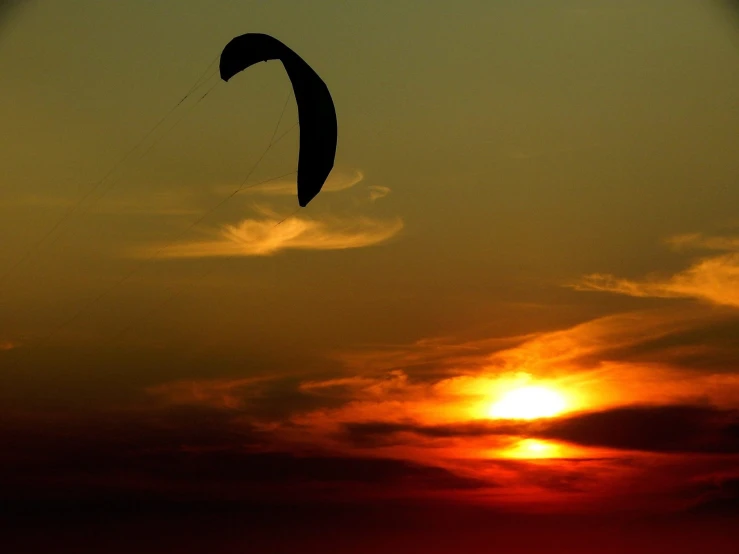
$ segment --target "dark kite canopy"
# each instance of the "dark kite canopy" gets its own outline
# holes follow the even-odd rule
[[[319,193],[334,165],[337,141],[337,118],[331,95],[326,85],[311,67],[292,50],[278,40],[268,35],[255,33],[248,33],[235,38],[226,45],[220,57],[220,76],[226,82],[238,73],[259,62],[273,60],[281,61],[291,81],[297,105],[300,130],[300,139],[297,175],[298,199],[300,207],[304,207]]]

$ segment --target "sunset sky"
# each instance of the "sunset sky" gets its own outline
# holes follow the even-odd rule
[[[1,539],[21,552],[144,552],[287,552],[568,552],[735,552],[731,529],[739,523],[739,12],[721,0],[499,0],[415,1],[77,0],[0,2],[0,364],[0,505],[5,519]],[[296,212],[297,109],[280,62],[256,65],[224,84],[217,75],[217,55],[232,37],[249,32],[272,34],[299,53],[328,84],[340,122],[336,165],[323,190],[307,207]]]

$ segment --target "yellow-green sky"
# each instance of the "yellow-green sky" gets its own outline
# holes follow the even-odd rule
[[[586,414],[640,404],[711,406],[718,411],[739,409],[737,326],[739,254],[739,26],[716,0],[501,0],[333,2],[213,0],[37,1],[12,11],[0,30],[0,237],[0,398],[20,428],[32,428],[59,413],[78,421],[127,415],[137,422],[182,405],[215,410],[222,417],[274,432],[273,448],[294,452],[297,443],[355,456],[373,436],[413,430],[422,438],[454,435],[460,442],[439,447],[409,439],[372,455],[428,463],[462,478],[494,478],[472,462],[483,457],[479,437],[524,431],[449,431],[477,414],[463,407],[513,371],[551,381],[574,398],[571,410]],[[291,176],[244,191],[183,236],[187,227],[239,186],[269,141],[290,86],[278,62],[255,66],[194,104],[218,78],[214,77],[156,129],[153,148],[116,164],[183,96],[233,36],[247,32],[270,33],[298,52],[329,85],[340,121],[336,167],[326,188],[307,208],[274,227],[297,208]],[[288,133],[256,169],[249,184],[293,172],[297,158],[296,108],[291,97],[279,129]],[[584,439],[566,427],[524,433],[589,448],[642,449],[638,442]],[[725,474],[726,458],[711,467],[680,466],[643,503],[652,507],[684,477]],[[91,187],[106,195],[70,218],[36,251],[34,246]],[[574,503],[609,497],[617,507],[625,501],[606,478]],[[507,484],[528,498],[550,499],[521,473]],[[616,478],[648,483],[650,473],[626,476],[616,464],[600,470]],[[736,455],[738,446],[719,443],[687,450]],[[362,437],[331,443],[340,429]],[[148,258],[174,237],[178,240],[153,261]],[[318,394],[335,386],[348,389],[336,396]],[[506,507],[517,502],[490,494]]]

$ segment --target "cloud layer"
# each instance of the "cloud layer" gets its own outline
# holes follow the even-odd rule
[[[285,219],[270,217],[259,219],[245,219],[238,224],[225,226],[217,240],[191,242],[172,245],[161,245],[150,247],[139,254],[149,256],[162,250],[160,257],[181,258],[256,256],[269,256],[285,250],[337,250],[366,247],[384,242],[396,235],[403,227],[403,221],[399,218],[388,220],[378,220],[366,217],[324,219],[319,221],[304,217],[292,216]]]
[[[247,195],[280,196],[295,196],[297,193],[297,185],[294,177],[290,179],[280,179],[251,186],[248,185],[243,188],[242,194]],[[344,191],[353,187],[363,181],[364,177],[364,173],[357,169],[350,171],[339,169],[334,169],[327,179],[321,190],[321,194]]]
[[[672,238],[667,242],[677,249],[695,248],[725,251],[729,253],[702,258],[696,261],[688,268],[671,276],[655,276],[642,280],[625,279],[605,274],[592,274],[585,277],[573,287],[578,290],[607,292],[638,297],[671,298],[693,298],[721,306],[739,307],[739,237],[708,237],[698,234],[691,234]]]

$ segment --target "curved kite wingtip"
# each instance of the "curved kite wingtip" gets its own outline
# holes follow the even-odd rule
[[[233,38],[224,48],[221,54],[219,69],[222,80],[227,81],[238,73],[255,64],[272,60],[281,61],[291,81],[298,111],[298,119],[300,127],[300,142],[297,173],[298,177],[297,189],[300,207],[306,207],[320,191],[334,164],[337,141],[337,125],[335,108],[329,91],[326,85],[312,68],[296,53],[280,41],[268,35],[257,33],[249,33]]]

